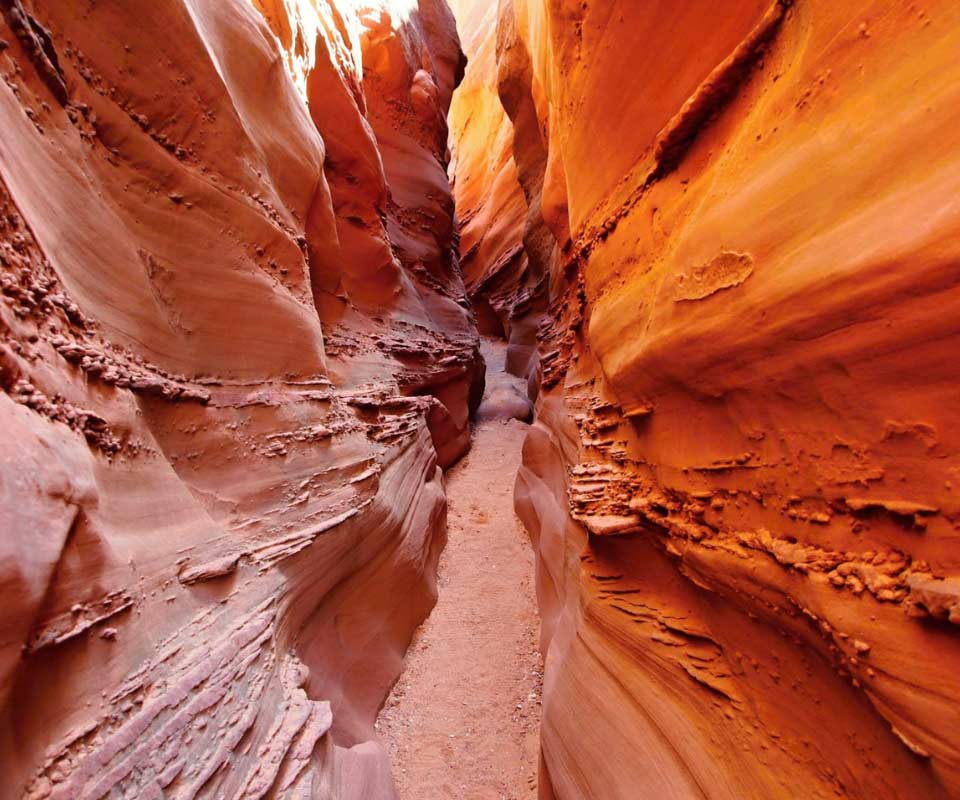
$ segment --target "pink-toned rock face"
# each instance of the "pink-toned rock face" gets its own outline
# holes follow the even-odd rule
[[[540,395],[517,486],[517,508],[536,542],[545,657],[542,792],[558,798],[959,797],[960,777],[957,494],[960,264],[960,8],[953,2],[665,2],[500,2],[495,53],[484,40],[453,114],[457,187],[470,292],[505,316],[518,317],[510,283],[528,253],[528,225],[509,179],[516,172],[526,204],[554,236],[550,265],[549,306],[539,333]],[[463,0],[457,10],[465,34],[490,4]],[[489,96],[496,92],[513,124],[514,141],[504,146],[504,121]]]
[[[0,400],[0,794],[12,797],[387,797],[393,792],[387,764],[371,726],[413,630],[434,603],[434,565],[443,540],[445,505],[441,471],[468,446],[468,414],[483,392],[478,340],[453,249],[452,201],[445,175],[446,109],[463,67],[452,16],[439,0],[423,0],[400,13],[315,2],[173,0],[90,4],[4,0],[0,4]]]
[[[469,67],[445,0],[0,0],[0,796],[32,798],[391,798],[396,792],[373,723],[415,629],[432,607],[446,512],[443,470],[465,452],[484,384],[477,327],[510,341],[504,375],[479,415],[527,417],[524,380],[537,403],[516,487],[516,506],[536,546],[545,663],[540,796],[559,800],[659,798],[960,798],[960,550],[958,546],[960,286],[960,6],[955,2],[528,0],[454,0]]]

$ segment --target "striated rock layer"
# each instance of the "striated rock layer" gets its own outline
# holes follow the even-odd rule
[[[960,337],[960,6],[944,0],[902,3],[753,0],[665,3],[500,0],[495,45],[480,43],[452,117],[463,255],[470,291],[512,335],[518,320],[534,324],[541,312],[523,305],[526,289],[542,277],[547,309],[540,326],[537,419],[526,443],[515,503],[536,544],[545,657],[541,796],[561,798],[960,798],[960,517],[957,384]],[[462,25],[494,24],[487,2],[455,3]]]
[[[70,0],[0,0],[0,598],[0,771],[4,798],[387,797],[393,793],[387,762],[371,727],[412,633],[435,601],[434,569],[443,540],[445,503],[441,470],[469,446],[468,415],[482,394],[482,359],[453,244],[452,201],[446,177],[446,110],[463,65],[452,17],[442,0],[359,9],[338,0],[152,0],[79,4]]]

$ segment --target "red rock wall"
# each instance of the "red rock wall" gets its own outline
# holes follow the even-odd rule
[[[445,175],[446,110],[463,66],[451,15],[438,0],[422,0],[393,15],[315,2],[173,0],[90,4],[4,0],[0,4],[0,534],[0,795],[14,797],[384,797],[393,794],[387,763],[373,731],[373,718],[396,672],[412,631],[434,603],[434,566],[443,540],[445,502],[441,468],[468,447],[467,415],[483,387],[476,332],[454,253],[451,198]]]
[[[450,113],[452,149],[456,159],[451,168],[460,232],[460,252],[466,285],[482,331],[504,337],[509,343],[506,369],[521,377],[531,376],[536,367],[536,329],[546,307],[551,264],[555,254],[555,240],[543,220],[541,205],[546,152],[530,92],[531,78],[526,49],[515,33],[498,24],[498,5],[467,1],[453,4],[464,39],[463,47],[469,59],[464,80],[455,95]]]
[[[515,501],[536,545],[545,655],[542,795],[560,798],[909,798],[960,797],[960,637],[960,568],[956,389],[960,343],[960,124],[960,10],[954,2],[820,2],[649,3],[504,0],[499,4],[497,73],[471,76],[476,85],[497,86],[517,131],[507,171],[544,176],[523,186],[557,244],[549,278],[549,308],[539,332],[540,380],[537,419],[526,444]],[[468,276],[491,274],[528,223],[511,211],[512,228],[501,217],[517,191],[496,182],[472,192],[464,242],[510,242],[470,265]],[[474,130],[469,108],[454,118],[458,193],[468,194],[460,175],[499,150]],[[491,289],[490,304],[511,307]]]

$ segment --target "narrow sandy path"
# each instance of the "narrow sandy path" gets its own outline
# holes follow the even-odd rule
[[[379,718],[378,727],[390,755],[402,800],[525,800],[536,797],[541,662],[537,646],[538,622],[533,581],[533,554],[521,525],[514,513],[512,496],[526,425],[516,420],[491,419],[478,425],[471,452],[447,474],[449,541],[439,563],[439,602],[408,653],[404,672]],[[488,397],[500,394],[513,379],[502,374],[503,344],[488,342],[483,345],[488,365]]]

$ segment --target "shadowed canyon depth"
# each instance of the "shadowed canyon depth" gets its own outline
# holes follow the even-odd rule
[[[960,800],[960,6],[953,0],[686,0],[0,0],[0,799],[324,800]]]

